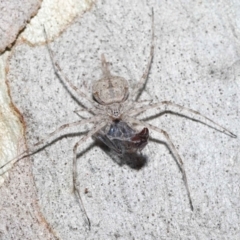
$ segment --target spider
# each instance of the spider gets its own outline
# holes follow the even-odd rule
[[[73,146],[73,183],[74,193],[78,200],[81,208],[87,220],[89,228],[91,227],[91,222],[84,207],[77,182],[77,151],[79,146],[85,142],[88,138],[93,137],[101,141],[117,154],[122,155],[126,153],[139,152],[147,145],[149,136],[149,129],[157,132],[165,141],[172,154],[175,159],[183,177],[191,210],[193,210],[193,206],[186,175],[184,164],[177,150],[167,132],[160,128],[141,120],[137,119],[137,115],[151,109],[156,109],[158,113],[170,112],[179,114],[202,123],[236,139],[236,135],[226,129],[198,112],[174,103],[170,101],[165,101],[154,103],[147,101],[137,101],[145,86],[152,63],[154,52],[154,13],[152,9],[152,30],[150,52],[147,64],[142,76],[130,93],[127,80],[122,77],[112,75],[109,69],[109,65],[103,53],[101,58],[103,77],[93,83],[92,89],[92,93],[94,100],[78,88],[72,84],[68,78],[63,73],[58,63],[54,59],[54,54],[47,43],[47,47],[55,73],[71,94],[80,101],[84,99],[90,103],[91,107],[84,106],[80,110],[86,111],[91,114],[91,117],[67,124],[65,124],[59,127],[45,138],[35,144],[33,149],[26,155],[26,151],[19,155],[16,162],[39,151],[47,146],[55,140],[59,134],[63,135],[64,131],[76,126],[82,126],[89,123],[94,126]],[[139,132],[135,129],[135,125],[145,127]],[[44,32],[47,42],[47,34],[44,27]]]

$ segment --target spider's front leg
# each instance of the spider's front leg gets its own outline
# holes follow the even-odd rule
[[[63,72],[59,64],[54,58],[54,54],[49,45],[47,44],[46,44],[50,57],[54,71],[57,76],[60,80],[67,88],[71,95],[75,97],[79,102],[80,104],[82,101],[82,99],[84,99],[91,103],[91,106],[95,107],[96,109],[99,108],[101,109],[101,105],[92,100],[92,98],[88,96],[81,90],[74,85],[72,83],[68,78]],[[44,28],[44,33],[46,41],[47,43],[48,41],[47,33],[45,27]],[[82,105],[86,108],[88,108],[84,105]]]
[[[127,119],[127,117],[123,120],[130,123],[140,125],[153,130],[159,133],[165,140],[167,145],[174,157],[178,165],[178,166],[182,173],[183,177],[183,181],[184,181],[187,192],[188,197],[191,209],[192,210],[193,210],[193,206],[189,188],[186,174],[183,161],[182,160],[177,150],[169,136],[167,132],[163,130],[148,123],[140,121],[140,120],[129,117]]]
[[[156,108],[157,109],[159,113],[163,113],[168,112],[177,114],[202,123],[227,135],[231,137],[236,138],[237,136],[233,133],[228,130],[224,127],[216,123],[212,120],[196,111],[182,106],[169,101],[164,101],[162,102],[149,104],[149,105],[133,109],[132,110],[128,112],[128,115],[132,117],[150,109]]]
[[[145,85],[147,81],[153,58],[154,54],[154,12],[152,8],[152,27],[151,25],[152,31],[151,40],[150,53],[149,57],[147,61],[147,64],[144,71],[142,76],[140,80],[141,81],[138,81],[134,87],[133,92],[132,90],[131,98],[133,101],[137,101],[138,100]]]

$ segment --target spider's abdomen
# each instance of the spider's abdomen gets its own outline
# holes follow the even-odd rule
[[[103,105],[108,105],[114,103],[119,103],[124,102],[127,98],[129,93],[128,90],[128,84],[127,80],[121,77],[115,76],[111,76],[105,77],[95,82],[92,89],[93,95],[97,102]]]

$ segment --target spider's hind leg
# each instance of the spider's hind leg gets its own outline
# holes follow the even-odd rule
[[[93,128],[74,145],[73,152],[73,187],[74,193],[79,202],[81,208],[84,213],[85,217],[86,217],[89,229],[90,231],[91,227],[91,223],[84,206],[83,203],[80,192],[77,182],[78,175],[77,172],[77,150],[79,146],[85,142],[86,142],[87,139],[91,137],[106,125],[106,122],[103,120],[101,123],[97,124],[95,124]]]
[[[148,123],[147,123],[130,117],[125,120],[129,122],[131,122],[129,123],[140,125],[153,130],[161,134],[161,135],[166,142],[166,143],[168,147],[175,159],[179,168],[181,171],[183,176],[183,180],[186,188],[189,201],[191,210],[193,211],[193,206],[189,188],[187,178],[185,169],[184,164],[177,150],[169,136],[167,132],[163,130]]]

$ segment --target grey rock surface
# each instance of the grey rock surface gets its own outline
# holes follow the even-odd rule
[[[88,231],[84,216],[73,193],[72,178],[72,150],[74,145],[88,128],[83,126],[75,131],[72,137],[65,137],[31,157],[38,202],[41,212],[59,239],[239,239],[240,204],[239,200],[240,194],[239,184],[240,178],[239,138],[234,139],[202,124],[183,117],[168,113],[160,117],[150,118],[149,122],[168,131],[184,162],[195,211],[191,211],[181,173],[178,168],[172,155],[158,134],[150,131],[152,139],[143,151],[148,163],[138,171],[126,165],[120,165],[91,139],[79,148],[78,165],[77,171],[84,205],[92,224],[92,230]],[[148,58],[151,39],[151,7],[155,10],[155,47],[154,58],[149,78],[141,98],[156,102],[168,100],[196,110],[225,127],[239,136],[239,66],[239,15],[240,5],[236,2],[223,1],[219,3],[211,1],[192,1],[185,4],[177,1],[166,2],[160,1],[117,1],[98,1],[94,7],[81,18],[78,18],[50,45],[63,71],[73,83],[91,96],[91,84],[101,77],[101,64],[100,57],[103,52],[111,65],[111,70],[114,74],[127,78],[131,87],[140,79]],[[73,122],[80,119],[74,112],[79,106],[54,74],[53,69],[46,46],[33,47],[25,45],[18,45],[11,60],[8,79],[14,103],[23,115],[26,123],[27,142],[30,146],[63,124]],[[141,115],[143,119],[158,112],[154,111]],[[17,232],[14,238],[9,237],[4,239],[18,239]]]

